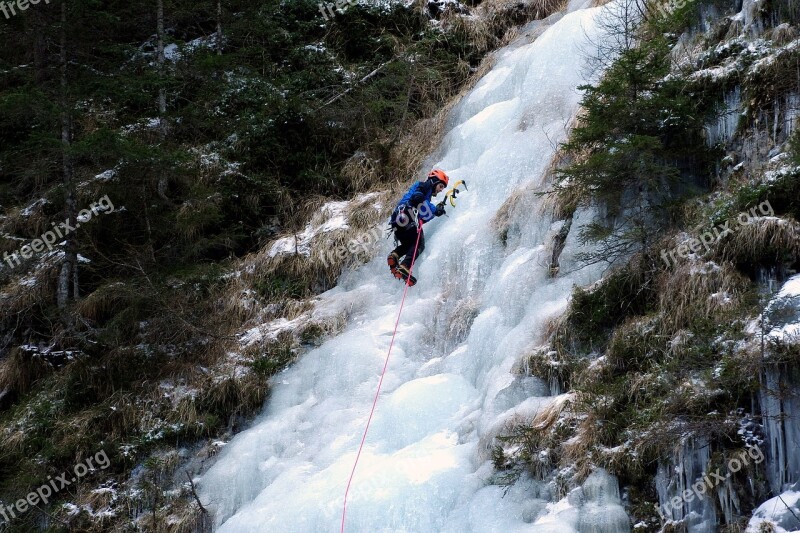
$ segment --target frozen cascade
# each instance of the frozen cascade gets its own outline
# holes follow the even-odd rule
[[[550,396],[546,382],[513,372],[525,354],[545,340],[548,322],[564,312],[573,286],[590,284],[602,276],[603,265],[576,270],[575,254],[581,250],[572,231],[561,256],[561,275],[552,279],[548,274],[551,240],[559,228],[536,194],[558,142],[563,141],[581,98],[575,87],[586,82],[586,39],[602,40],[595,17],[614,4],[591,9],[574,1],[569,12],[523,30],[519,39],[496,54],[496,65],[454,109],[448,121],[448,132],[431,163],[448,171],[452,180],[467,179],[470,191],[460,196],[458,207],[426,227],[426,249],[416,269],[420,282],[409,291],[378,406],[348,499],[347,532],[586,532],[623,533],[631,528],[620,502],[616,478],[597,470],[581,486],[563,497],[553,484],[524,477],[507,489],[492,484],[491,446],[495,435],[510,423],[532,419],[538,411],[564,399]],[[200,498],[214,510],[217,530],[235,532],[305,532],[338,531],[345,490],[391,338],[404,287],[389,278],[383,255],[357,270],[343,274],[338,286],[319,297],[318,307],[347,312],[346,330],[303,356],[295,365],[273,378],[272,394],[263,414],[225,447],[216,463],[199,482]],[[509,236],[502,245],[491,222],[503,207]],[[576,212],[575,228],[591,219],[593,212]],[[472,322],[464,332],[452,327],[459,321]]]
[[[791,370],[784,364],[767,364],[764,371],[762,387],[759,393],[766,444],[765,452],[767,477],[772,494],[778,494],[800,480],[800,455],[797,451],[800,447],[800,426],[797,422],[800,411],[800,393],[797,386],[800,381],[797,370]]]
[[[710,447],[707,440],[696,438],[685,440],[675,452],[672,462],[659,464],[655,482],[660,504],[659,511],[664,521],[683,522],[687,530],[693,533],[716,532],[719,528],[718,523],[732,524],[742,512],[737,486],[729,475],[731,467],[735,472],[759,456],[750,455],[743,458],[739,455],[729,456],[723,453],[723,464],[728,466],[721,469],[712,467],[710,463]],[[715,497],[718,504],[721,516],[717,516],[715,509]]]
[[[709,489],[704,497],[683,498],[682,495],[688,490],[692,494],[692,485],[702,481],[710,458],[709,444],[706,440],[688,438],[676,449],[673,459],[670,463],[660,463],[656,475],[656,489],[659,497],[660,511],[666,520],[684,521],[690,531],[694,533],[714,533],[717,529],[717,519]]]
[[[796,122],[798,114],[800,101],[800,96],[796,93],[790,93],[777,100],[773,104],[772,131],[772,143],[779,144],[787,140],[796,127]]]
[[[615,478],[602,470],[597,470],[587,478],[582,487],[573,492],[581,492],[584,500],[579,502],[582,506],[583,511],[580,518],[579,529],[583,533],[603,533],[619,530],[619,524],[625,524],[628,520],[627,515],[621,506],[618,483]]]
[[[764,351],[764,367],[758,399],[760,405],[765,441],[763,448],[767,481],[772,498],[764,502],[755,510],[746,530],[751,533],[768,530],[777,533],[797,531],[800,526],[800,504],[800,452],[800,426],[796,418],[800,413],[800,391],[798,387],[800,372],[795,368],[784,363],[770,362],[770,354],[774,343],[796,344],[800,336],[800,275],[794,275],[785,281],[764,308],[762,330]],[[771,293],[775,287],[777,272],[770,272],[760,278],[760,282]]]
[[[714,489],[719,501],[722,514],[725,520],[724,524],[730,524],[734,523],[734,519],[742,514],[739,496],[737,492],[737,488],[730,477],[726,477],[726,479],[718,484]]]
[[[800,115],[800,94],[794,93],[790,93],[785,96],[783,102],[783,124],[782,131],[787,139],[797,128],[797,122]]]
[[[727,92],[724,98],[724,108],[720,110],[715,120],[706,125],[706,140],[709,146],[714,146],[720,143],[724,144],[732,139],[736,131],[742,113],[741,90],[738,85],[731,90]]]
[[[800,480],[800,455],[797,451],[800,447],[800,426],[797,422],[800,411],[800,372],[784,363],[770,363],[767,356],[762,377],[762,386],[759,392],[759,399],[766,441],[766,472],[772,494],[778,494]],[[765,344],[767,355],[770,349],[770,342],[793,344],[797,342],[800,335],[800,275],[795,275],[787,280],[765,307],[763,331],[766,339]]]

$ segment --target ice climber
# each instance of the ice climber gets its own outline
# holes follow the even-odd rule
[[[412,285],[416,284],[416,278],[411,275],[412,266],[415,260],[424,250],[424,235],[422,231],[422,223],[445,214],[444,205],[444,200],[435,205],[431,201],[432,197],[442,192],[449,182],[449,178],[442,170],[434,169],[429,174],[426,181],[415,183],[402,198],[393,211],[390,220],[390,226],[394,232],[395,240],[398,245],[388,256],[387,261],[391,272],[395,278],[405,281]]]

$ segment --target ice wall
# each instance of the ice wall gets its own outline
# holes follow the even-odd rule
[[[800,425],[797,420],[800,415],[800,372],[791,364],[770,362],[770,353],[773,349],[771,343],[776,342],[789,345],[796,344],[800,339],[800,275],[795,275],[786,281],[764,309],[762,333],[765,337],[765,360],[759,399],[766,442],[766,471],[771,494],[779,494],[800,480]]]
[[[706,140],[710,147],[721,143],[724,145],[733,139],[740,120],[743,109],[741,99],[741,89],[738,85],[725,94],[724,101],[721,108],[713,121],[706,125]]]
[[[600,471],[582,486],[563,498],[549,485],[525,477],[507,490],[492,483],[491,442],[503,424],[530,417],[553,402],[546,383],[511,371],[532,346],[544,341],[547,323],[564,311],[573,286],[594,283],[602,274],[602,265],[576,270],[574,258],[579,247],[571,234],[561,256],[561,275],[549,278],[550,241],[560,225],[552,220],[541,198],[530,192],[540,185],[558,143],[564,140],[581,98],[575,87],[586,82],[586,49],[600,38],[596,17],[607,8],[579,9],[573,1],[570,14],[551,16],[549,29],[525,28],[517,41],[498,53],[495,66],[450,114],[448,132],[430,164],[445,169],[453,180],[466,179],[469,187],[456,208],[425,226],[427,247],[414,270],[420,281],[409,291],[377,409],[348,499],[347,531],[468,532],[472,531],[627,532],[630,524],[620,504],[616,479]],[[236,436],[225,448],[219,460],[199,482],[200,497],[214,510],[217,530],[233,532],[305,532],[338,531],[344,492],[391,338],[404,287],[390,277],[383,255],[361,268],[344,275],[336,288],[322,295],[320,306],[348,311],[346,331],[313,350],[273,380],[274,389],[265,411],[250,429]],[[517,199],[509,214],[507,240],[503,245],[491,221],[511,195]],[[465,319],[464,302],[471,302],[471,327],[456,340],[451,323]],[[578,212],[573,227],[586,222],[593,213]]]
[[[681,498],[686,491],[693,494],[692,485],[700,481],[703,482],[710,456],[709,443],[703,439],[686,439],[675,451],[672,461],[659,464],[655,481],[659,500],[660,512],[667,521],[683,522],[692,533],[714,533],[717,529],[717,520],[712,499],[717,491],[710,488],[701,497]]]

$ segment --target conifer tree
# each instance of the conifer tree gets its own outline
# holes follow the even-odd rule
[[[579,206],[597,205],[606,213],[602,221],[581,227],[581,240],[600,242],[599,251],[582,257],[586,262],[608,261],[647,249],[667,222],[669,207],[679,195],[686,194],[702,181],[707,150],[700,134],[703,118],[699,103],[685,91],[686,83],[679,77],[670,75],[670,42],[666,36],[653,33],[642,38],[637,45],[624,47],[597,85],[583,85],[582,114],[567,143],[561,146],[570,163],[557,171],[558,179],[553,189],[569,213]]]

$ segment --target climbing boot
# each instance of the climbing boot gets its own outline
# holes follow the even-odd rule
[[[408,283],[409,286],[412,286],[416,284],[417,280],[410,272],[405,265],[402,265],[397,268],[397,272],[395,275],[395,277],[404,281]]]
[[[400,262],[400,259],[397,253],[391,252],[387,258],[387,262],[391,272],[396,277],[397,268]]]

